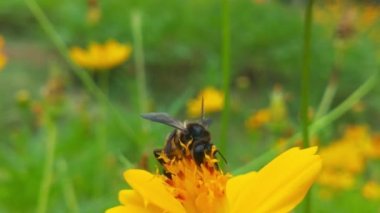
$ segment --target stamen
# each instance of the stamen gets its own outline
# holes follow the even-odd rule
[[[225,175],[216,165],[218,160],[213,157],[217,149],[213,147],[210,154],[205,154],[204,162],[199,167],[190,154],[180,159],[168,161],[164,166],[166,171],[170,173],[172,177],[162,176],[170,191],[176,199],[178,199],[186,209],[195,210],[192,212],[219,212],[222,203],[224,203],[225,195],[225,189],[227,181],[230,175]],[[183,144],[186,151],[190,153],[187,145]]]

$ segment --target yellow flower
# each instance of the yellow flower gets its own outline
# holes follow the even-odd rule
[[[5,41],[4,43],[4,39],[1,35],[0,37],[0,72],[3,69],[7,61],[7,57],[6,56],[3,52],[4,45]]]
[[[218,212],[290,212],[296,205],[300,203],[317,176],[321,168],[321,158],[315,154],[317,147],[305,149],[293,148],[285,152],[276,158],[258,172],[253,172],[233,177],[214,167],[215,159],[210,159],[199,166],[190,158],[171,160],[165,168],[172,174],[171,178],[158,174],[154,175],[143,170],[132,169],[125,172],[123,177],[133,189],[120,191],[119,198],[121,205],[107,210],[106,213],[149,212],[173,212],[177,213],[186,212],[205,212],[209,213]]]
[[[246,122],[246,127],[249,129],[256,129],[270,122],[271,120],[271,110],[266,108],[262,109],[261,109],[251,116],[250,116]]]
[[[375,141],[376,141],[375,137],[371,137],[368,127],[363,125],[353,125],[347,127],[342,138],[321,149],[320,155],[324,162],[324,167],[319,178],[318,182],[323,185],[336,189],[347,189],[353,187],[355,182],[355,178],[357,174],[363,171],[366,165],[366,160],[377,157],[378,152]]]
[[[363,196],[368,199],[373,200],[380,200],[380,185],[374,181],[369,181],[363,186],[362,191]]]
[[[223,92],[220,91],[213,87],[206,87],[199,93],[196,99],[194,99],[190,100],[187,104],[187,111],[189,116],[194,117],[200,116],[202,108],[201,109],[202,97],[204,100],[204,109],[205,113],[217,112],[222,110],[224,106],[224,96]]]
[[[365,159],[362,154],[360,150],[354,144],[348,143],[344,141],[338,141],[334,142],[329,146],[321,149],[320,153],[321,157],[324,161],[324,168],[327,169],[337,170],[341,171],[345,171],[356,174],[364,170]]]
[[[70,56],[75,63],[85,68],[93,70],[100,70],[104,71],[115,67],[120,65],[127,60],[130,56],[132,50],[131,46],[127,44],[128,45],[121,44],[114,40],[108,40],[105,44],[91,43],[87,50],[82,49],[78,47],[73,47],[70,51]]]
[[[364,158],[365,157],[370,159],[372,158],[376,158],[380,157],[380,141],[376,141],[378,140],[376,136],[372,136],[368,126],[362,125],[354,125],[347,127],[343,139],[346,143],[350,143],[354,145],[360,151]]]

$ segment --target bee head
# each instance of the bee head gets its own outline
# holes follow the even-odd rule
[[[186,131],[182,131],[181,140],[182,141],[191,141],[189,140],[198,141],[209,141],[210,135],[207,129],[202,125],[198,123],[190,123],[186,125]]]

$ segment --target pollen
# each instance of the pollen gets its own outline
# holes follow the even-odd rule
[[[170,178],[165,176],[162,176],[169,190],[177,200],[179,200],[188,212],[222,212],[226,207],[226,197],[225,193],[227,181],[231,175],[225,174],[217,167],[217,159],[206,154],[204,162],[199,167],[190,155],[183,158],[169,161],[165,165],[165,170],[171,174]]]

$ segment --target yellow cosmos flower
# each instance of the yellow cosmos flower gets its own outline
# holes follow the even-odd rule
[[[192,117],[197,117],[201,115],[201,111],[202,97],[204,100],[204,109],[205,113],[217,112],[222,110],[224,106],[224,96],[223,92],[220,91],[213,87],[207,87],[201,91],[195,99],[191,100],[187,103],[187,111],[189,116]]]
[[[259,171],[233,177],[212,166],[207,165],[215,163],[215,159],[210,159],[198,167],[191,157],[169,161],[165,168],[172,174],[170,179],[166,175],[152,174],[143,170],[132,169],[125,172],[123,177],[133,189],[120,191],[119,196],[120,205],[107,210],[106,213],[149,212],[173,212],[177,213],[186,212],[205,212],[209,213],[230,212],[289,212],[300,203],[317,176],[321,168],[321,158],[315,154],[318,148],[314,147],[306,149],[292,148],[280,155]]]
[[[73,47],[70,51],[70,56],[75,63],[85,68],[93,70],[102,70],[104,71],[115,67],[120,65],[126,61],[130,56],[132,50],[131,46],[127,44],[128,45],[121,44],[114,40],[108,40],[105,44],[91,43],[87,50],[82,49],[78,47]]]
[[[7,61],[7,57],[6,56],[3,52],[3,50],[5,42],[3,37],[1,35],[0,38],[0,72],[3,69]]]

